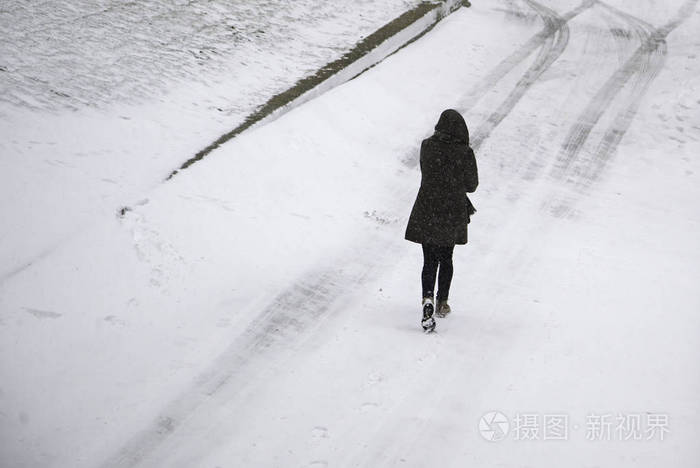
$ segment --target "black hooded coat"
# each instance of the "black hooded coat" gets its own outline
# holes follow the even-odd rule
[[[469,136],[466,124],[459,112],[449,109],[442,113],[432,136],[422,142],[420,153],[421,185],[408,222],[405,237],[409,241],[440,246],[451,246],[468,243],[467,228],[470,216],[475,211],[466,194],[475,191],[478,185],[478,172],[474,153],[469,144]]]

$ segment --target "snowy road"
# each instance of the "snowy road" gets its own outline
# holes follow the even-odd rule
[[[14,466],[311,466],[565,466],[695,467],[700,459],[694,446],[700,394],[700,297],[696,285],[700,270],[698,194],[700,167],[699,11],[696,0],[660,2],[626,0],[545,2],[506,0],[461,9],[419,40],[365,74],[269,124],[246,133],[160,187],[124,217],[99,224],[3,284],[0,290],[0,454]],[[478,211],[470,226],[470,245],[456,250],[451,316],[438,322],[437,334],[422,335],[418,322],[420,248],[402,240],[406,219],[418,186],[417,147],[445,107],[457,107],[468,119],[480,167],[481,185],[473,199]],[[501,411],[512,424],[505,440],[490,443],[479,431],[479,419],[489,411]],[[545,440],[545,417],[566,416],[567,440]],[[525,428],[517,415],[533,416]],[[632,424],[639,415],[639,440]]]

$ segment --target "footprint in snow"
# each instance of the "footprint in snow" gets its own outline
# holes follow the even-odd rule
[[[310,462],[308,466],[310,468],[324,468],[328,466],[328,462],[324,460],[317,460]]]
[[[371,411],[379,407],[380,405],[379,403],[373,402],[366,402],[361,405],[360,410],[363,413]]]
[[[384,376],[382,373],[378,372],[373,372],[371,373],[370,373],[367,380],[367,384],[370,385],[375,385],[383,381],[384,380]]]
[[[315,426],[312,430],[311,432],[312,438],[316,439],[320,439],[327,438],[328,436],[328,431],[326,427],[320,426]]]
[[[23,309],[28,313],[40,319],[50,319],[48,318],[54,319],[58,318],[62,316],[62,314],[56,312],[45,310],[24,307]]]
[[[109,316],[105,316],[103,320],[113,325],[120,326],[126,326],[126,322],[118,317],[114,315],[107,315]]]

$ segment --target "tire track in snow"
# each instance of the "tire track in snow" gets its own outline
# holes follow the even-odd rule
[[[608,162],[614,153],[629,128],[637,113],[644,97],[653,82],[664,67],[667,59],[667,48],[666,37],[686,19],[691,15],[697,4],[698,0],[690,0],[683,5],[674,19],[661,28],[655,31],[655,37],[652,37],[654,44],[659,51],[653,55],[648,72],[639,76],[635,83],[633,94],[627,98],[625,107],[617,114],[613,122],[606,131],[595,152],[596,156],[595,163],[587,172],[581,180],[587,188],[591,182],[599,179]]]
[[[606,130],[595,151],[592,158],[576,172],[576,181],[579,188],[588,187],[591,183],[599,178],[610,157],[617,147],[630,125],[648,89],[665,65],[668,49],[664,38],[659,38],[653,26],[633,16],[616,9],[604,3],[600,4],[612,10],[619,16],[625,19],[634,30],[640,41],[640,49],[646,49],[638,63],[638,69],[631,84],[632,88],[622,107]]]
[[[606,26],[602,26],[596,22],[580,25],[584,35],[578,37],[575,43],[581,55],[568,59],[569,63],[575,63],[577,72],[570,71],[572,88],[567,99],[576,100],[587,88],[587,80],[582,79],[584,72],[591,70],[598,70],[608,65],[611,52],[617,55],[619,64],[624,63],[635,46],[632,42],[632,33],[613,15],[608,13],[601,16]],[[539,178],[546,168],[552,166],[551,150],[536,153],[534,159],[527,161],[523,174],[525,180],[532,182]],[[553,141],[563,137],[559,129],[561,122],[570,122],[572,111],[568,108],[559,108],[555,114],[549,117],[549,126],[553,126],[554,130],[546,132],[545,141]],[[611,49],[607,44],[610,34],[614,40],[615,47]],[[601,12],[599,7],[595,13]],[[513,199],[518,197],[514,194]],[[519,160],[514,163],[519,164]]]
[[[630,58],[612,74],[594,96],[571,128],[562,146],[553,174],[557,178],[575,183],[578,188],[586,188],[600,177],[601,173],[631,124],[648,89],[665,65],[667,53],[666,37],[686,19],[695,8],[698,0],[686,0],[674,19],[662,27],[657,29],[641,20],[601,1],[599,4],[624,19],[635,32],[641,43]],[[603,136],[591,158],[581,161],[580,154],[593,129],[615,99],[631,81],[631,89],[612,122],[604,132]]]
[[[653,36],[653,26],[634,20],[628,15],[622,15],[619,10],[609,8],[613,13],[625,20],[638,38],[641,44],[630,58],[610,76],[606,82],[596,93],[582,112],[578,117],[566,136],[556,163],[555,170],[559,178],[567,176],[579,155],[595,126],[607,110],[614,99],[636,73],[646,73],[650,67],[652,49],[645,46]]]
[[[543,29],[525,43],[488,73],[461,101],[460,110],[466,113],[508,74],[525,60],[533,53],[539,49],[535,62],[527,69],[514,88],[496,111],[491,114],[485,123],[477,129],[472,140],[472,146],[476,151],[491,133],[513,109],[529,89],[541,76],[560,56],[566,48],[569,38],[568,22],[595,4],[594,0],[586,0],[573,10],[561,16],[552,10],[532,0],[526,0],[527,4],[534,10],[544,23]]]
[[[163,408],[154,422],[133,437],[101,465],[106,468],[150,466],[149,459],[183,423],[197,413],[211,414],[224,402],[244,399],[252,390],[256,383],[266,377],[265,369],[280,367],[296,354],[289,340],[296,344],[311,336],[338,301],[366,282],[374,266],[367,261],[350,263],[346,268],[309,274],[308,280],[296,282],[275,297],[259,315],[231,345],[210,364],[209,370],[200,375],[186,392]]]
[[[571,13],[569,18],[561,17],[552,10],[531,0],[525,2],[534,10],[544,23],[544,29],[537,35],[543,38],[536,58],[533,64],[529,67],[513,89],[501,104],[476,131],[471,143],[474,149],[478,150],[483,142],[513,109],[529,89],[552,64],[556,61],[566,48],[569,38],[569,30],[567,22],[572,18],[590,6],[589,1],[583,4]]]

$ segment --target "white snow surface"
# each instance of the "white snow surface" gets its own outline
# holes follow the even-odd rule
[[[267,100],[350,50],[358,41],[417,4],[420,0],[343,0],[328,2],[305,0],[208,1],[152,0],[132,2],[114,0],[51,1],[19,0],[0,4],[0,209],[7,223],[0,233],[0,281],[33,263],[92,222],[95,215],[133,202],[204,147],[237,126]]]
[[[476,3],[444,19],[433,31],[361,76],[267,124],[247,131],[170,181],[146,190],[129,175],[137,202],[122,218],[94,204],[72,227],[71,236],[39,217],[16,230],[29,240],[44,222],[52,246],[0,282],[0,465],[18,467],[156,466],[181,467],[267,466],[696,467],[700,384],[699,200],[700,105],[700,10],[695,1],[608,0],[604,2],[506,0]],[[464,112],[479,163],[481,185],[472,198],[478,210],[470,225],[470,244],[455,249],[455,274],[450,298],[453,314],[439,321],[434,335],[419,331],[421,247],[403,240],[403,231],[419,184],[418,147],[448,106]],[[21,165],[22,160],[48,158],[52,146],[38,142],[18,153],[3,138],[3,177],[22,201],[2,204],[9,219],[51,194],[56,217],[87,193],[112,201],[113,192],[81,192],[80,180],[109,177],[129,166],[109,152],[139,143],[127,129],[193,127],[160,143],[163,152],[197,148],[202,134],[222,128],[220,120],[202,121],[174,112],[170,122],[145,107],[136,120],[122,120],[124,132],[101,139],[96,136],[122,113],[114,109],[63,114],[29,112],[7,118],[2,134],[30,135],[51,120],[56,140],[78,131],[103,150],[75,180],[75,194],[59,197],[70,183],[65,165]],[[481,416],[499,410],[514,421],[517,414],[568,415],[568,440],[531,440],[486,441],[478,429]],[[664,438],[587,440],[591,415],[668,416]],[[77,139],[65,144],[77,153],[85,142]]]

